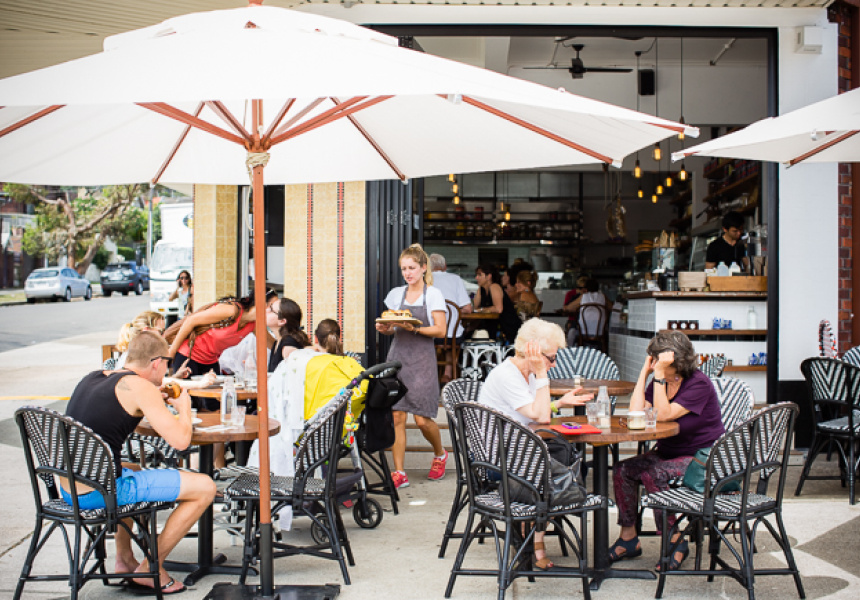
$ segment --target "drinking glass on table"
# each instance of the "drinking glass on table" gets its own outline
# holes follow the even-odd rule
[[[597,426],[599,422],[599,408],[597,402],[592,401],[585,404],[586,415],[588,420],[588,424],[593,426]]]
[[[646,428],[651,429],[656,428],[657,418],[657,409],[653,407],[646,406],[644,410],[645,414],[645,424]]]
[[[234,427],[243,427],[245,422],[246,410],[247,407],[243,405],[237,405],[233,410],[231,414],[231,425]]]

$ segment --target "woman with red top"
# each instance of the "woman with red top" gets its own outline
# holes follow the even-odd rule
[[[172,342],[168,353],[173,359],[173,371],[177,372],[184,366],[190,369],[190,375],[203,375],[212,369],[216,374],[220,373],[218,362],[220,355],[227,349],[238,344],[249,334],[253,332],[255,320],[254,295],[253,290],[246,298],[225,298],[202,310],[187,316],[182,322],[178,332]],[[266,295],[267,307],[277,301],[277,293],[270,289]]]

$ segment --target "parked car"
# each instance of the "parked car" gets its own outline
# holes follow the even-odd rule
[[[150,286],[149,270],[147,266],[139,265],[133,260],[120,263],[107,265],[101,274],[101,283],[103,294],[108,297],[114,292],[120,292],[124,295],[128,295],[129,291],[133,291],[140,296],[144,290],[149,290]]]
[[[48,298],[53,300],[62,299],[68,303],[74,297],[82,297],[86,300],[92,299],[92,289],[90,283],[71,268],[65,267],[48,267],[34,270],[28,277],[25,283],[25,294],[28,302],[32,303],[41,298]]]

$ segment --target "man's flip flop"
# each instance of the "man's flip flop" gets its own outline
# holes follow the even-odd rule
[[[153,595],[157,593],[154,587],[144,585],[129,579],[125,586],[139,595]],[[184,586],[174,591],[168,591],[169,588],[176,584],[175,579],[171,578],[168,582],[161,586],[161,593],[164,595],[178,594],[186,591],[187,587]]]

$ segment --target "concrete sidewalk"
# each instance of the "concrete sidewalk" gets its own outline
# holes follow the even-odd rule
[[[349,569],[353,584],[344,587],[336,562],[299,556],[275,561],[275,584],[341,584],[341,598],[348,600],[375,598],[442,599],[458,545],[452,542],[444,559],[436,558],[454,491],[453,471],[441,482],[429,482],[424,471],[409,472],[411,487],[401,490],[400,515],[394,516],[386,499],[380,499],[385,511],[382,523],[376,529],[360,529],[346,509],[342,512],[357,564]],[[11,598],[33,531],[34,514],[30,487],[17,430],[11,418],[16,408],[25,404],[40,404],[63,410],[65,403],[54,398],[69,395],[77,380],[100,363],[100,344],[115,332],[100,332],[0,354],[1,397],[30,395],[34,400],[0,400],[0,477],[5,483],[3,497],[7,500],[0,523],[0,598]],[[801,467],[790,467],[783,513],[808,598],[856,599],[860,592],[860,506],[848,506],[847,491],[836,482],[808,482],[801,497],[791,495]],[[708,584],[704,577],[674,577],[667,582],[664,598],[745,598],[745,591],[734,581],[725,577]],[[507,598],[540,598],[550,600],[581,596],[581,586],[576,580],[519,580],[508,590]],[[656,581],[616,580],[605,582],[594,598],[652,598],[656,589]],[[452,598],[463,600],[494,597],[497,589],[491,578],[459,577]],[[791,576],[757,578],[756,593],[759,600],[797,598]],[[62,573],[67,562],[61,536],[55,536],[42,551],[34,571]],[[781,554],[764,528],[759,528],[757,566],[781,566]],[[69,594],[65,583],[28,583],[23,597],[41,599],[67,598]],[[130,592],[92,582],[84,586],[80,597],[90,600],[129,598]],[[643,557],[619,565],[632,568],[653,568],[658,556],[658,538],[643,538]],[[484,569],[493,565],[492,543],[471,547],[465,564]],[[216,531],[215,546],[233,565],[241,561],[241,546],[233,545],[226,531]],[[224,576],[208,576],[181,596],[188,600],[203,599],[215,583],[232,580]],[[183,540],[170,557],[176,560],[194,560],[197,540]],[[309,522],[298,518],[290,535],[309,539]],[[548,552],[558,565],[566,564],[553,541]],[[834,467],[822,461],[815,464],[817,471]]]

